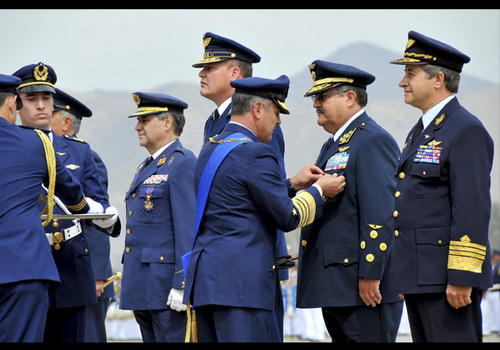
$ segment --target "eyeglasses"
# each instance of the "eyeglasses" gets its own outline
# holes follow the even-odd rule
[[[325,97],[325,96],[338,94],[342,94],[339,92],[331,92],[327,93],[319,93],[312,96],[311,97],[311,98],[314,104],[316,101],[323,102]]]

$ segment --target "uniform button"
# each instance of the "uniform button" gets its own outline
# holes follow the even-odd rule
[[[132,216],[132,211],[129,211],[128,215],[131,216]]]
[[[400,191],[396,191],[395,193],[395,197],[398,198],[400,197]]]
[[[373,262],[374,260],[374,256],[373,254],[369,254],[366,256],[366,260],[369,262]]]
[[[393,213],[393,217],[396,218],[397,218],[399,214],[397,210],[396,209]]]
[[[382,251],[386,251],[387,247],[387,244],[383,242],[379,245],[379,249]]]
[[[59,224],[57,220],[54,220],[53,223],[53,228],[58,228],[59,226]]]
[[[438,244],[442,244],[442,240],[438,240]]]
[[[399,236],[399,232],[400,231],[396,230],[393,232],[395,233],[395,237],[398,237]]]
[[[370,237],[373,239],[376,239],[378,236],[378,232],[374,230],[373,229],[370,233]]]
[[[135,198],[136,197],[136,193],[132,193],[131,198]]]
[[[164,261],[164,257],[162,255],[160,258],[160,261]]]
[[[128,253],[130,252],[130,247],[126,247],[126,251],[125,249],[126,253]]]
[[[273,264],[272,269],[275,270],[276,268],[275,264],[274,266]]]
[[[131,230],[128,228],[127,227],[126,233],[129,234],[131,233]]]
[[[404,172],[400,172],[399,174],[399,178],[402,179],[404,179],[405,175],[405,173]]]
[[[366,242],[365,241],[361,241],[360,246],[361,249],[365,249],[366,245]]]
[[[302,244],[303,247],[306,247],[307,243],[307,241],[306,240],[302,240],[301,244]]]
[[[345,257],[344,262],[346,265],[349,261],[349,259],[347,258],[346,259]]]

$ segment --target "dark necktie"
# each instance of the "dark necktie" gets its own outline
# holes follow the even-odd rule
[[[214,123],[217,121],[220,116],[218,110],[219,109],[215,109],[215,112],[214,110],[213,115]]]
[[[412,145],[420,135],[423,129],[423,126],[422,117],[421,117],[418,122],[416,126],[415,130],[412,137],[412,143],[411,141]]]
[[[148,157],[144,163],[143,167],[142,167],[143,169],[149,165],[153,160],[153,157],[151,156],[149,157]]]

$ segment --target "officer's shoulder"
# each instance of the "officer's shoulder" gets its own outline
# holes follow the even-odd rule
[[[87,144],[84,140],[75,136],[66,134],[65,133],[64,138],[67,140],[79,143]]]

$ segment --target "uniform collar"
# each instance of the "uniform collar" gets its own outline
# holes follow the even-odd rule
[[[153,160],[157,158],[160,154],[162,154],[165,149],[166,149],[172,144],[176,141],[178,140],[176,139],[172,141],[165,145],[159,149],[152,155],[153,159]]]
[[[444,107],[447,103],[455,97],[455,95],[450,95],[435,105],[425,113],[422,117],[423,127],[423,131],[432,121],[437,115]]]
[[[337,141],[339,137],[343,135],[344,132],[351,123],[358,117],[363,113],[364,113],[364,109],[362,107],[362,109],[349,118],[335,133],[333,136],[333,141]]]

